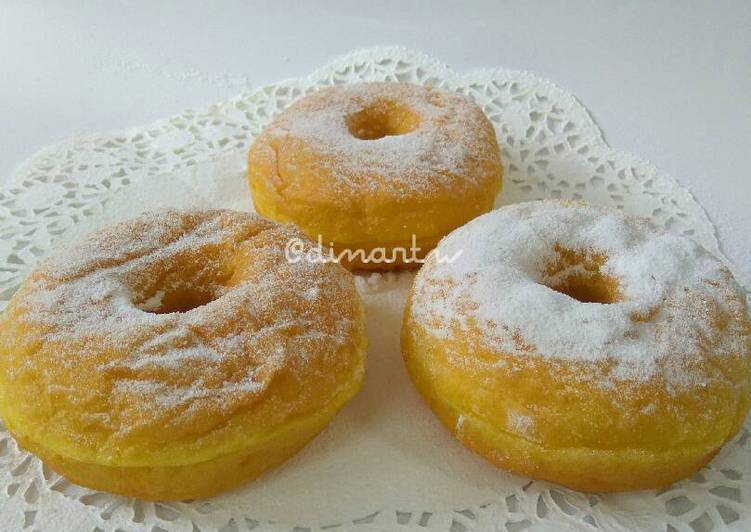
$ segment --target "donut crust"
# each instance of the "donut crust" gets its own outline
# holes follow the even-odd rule
[[[482,359],[498,361],[498,353],[488,350],[470,333],[451,342],[438,341],[408,317],[410,305],[408,301],[402,333],[402,353],[412,382],[444,426],[463,444],[496,466],[516,474],[549,481],[584,492],[611,492],[663,488],[691,475],[711,460],[723,445],[740,431],[749,407],[748,392],[739,394],[736,386],[717,384],[700,393],[674,397],[667,394],[658,381],[637,390],[614,390],[610,393],[598,392],[594,382],[599,375],[592,374],[588,382],[580,379],[581,372],[593,369],[543,363],[533,359],[523,364],[513,355],[506,355],[509,371],[500,372],[488,366],[477,372],[460,363],[461,359]],[[505,429],[515,412],[528,410],[535,404],[534,425],[542,430],[531,439]],[[737,359],[726,363],[721,372],[728,375],[749,373],[748,360]],[[659,404],[659,409],[636,416],[629,415],[642,412],[646,404]],[[633,398],[613,405],[613,396]],[[708,410],[714,419],[707,423]]]

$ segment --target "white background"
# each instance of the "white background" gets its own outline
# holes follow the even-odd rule
[[[574,93],[589,108],[612,146],[635,153],[657,164],[692,190],[718,227],[722,246],[739,267],[751,271],[751,179],[751,2],[612,2],[590,1],[440,2],[353,0],[336,2],[248,1],[39,2],[18,0],[0,0],[0,182],[6,182],[19,163],[42,146],[75,135],[119,129],[140,124],[233,95],[247,88],[306,73],[351,49],[382,44],[402,44],[425,52],[460,70],[492,65],[532,71]]]

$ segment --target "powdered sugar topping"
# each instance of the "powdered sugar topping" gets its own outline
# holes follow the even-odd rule
[[[334,392],[338,385],[327,373],[327,364],[350,364],[336,354],[357,335],[357,301],[353,281],[342,268],[330,264],[288,263],[284,257],[284,244],[290,237],[302,238],[297,230],[277,225],[254,215],[229,211],[170,211],[157,211],[97,232],[78,245],[50,257],[29,277],[9,306],[6,317],[28,333],[12,352],[27,352],[25,362],[16,364],[7,376],[9,381],[46,383],[46,390],[76,390],[58,397],[58,408],[75,411],[88,400],[107,405],[108,415],[98,417],[89,430],[112,434],[114,440],[158,427],[176,435],[220,425],[235,412],[251,406],[282,372],[301,382],[315,378]],[[303,386],[289,411],[305,404],[307,393]],[[64,419],[54,429],[65,431]],[[330,319],[331,312],[338,312],[340,319]],[[70,437],[86,437],[71,430]]]
[[[488,138],[486,131],[493,129],[479,107],[467,98],[445,91],[403,83],[361,83],[324,89],[298,102],[276,118],[264,133],[271,145],[276,146],[283,140],[295,144],[292,154],[279,150],[276,155],[280,174],[295,174],[297,154],[313,150],[318,157],[306,158],[307,164],[317,165],[333,177],[332,187],[341,192],[354,190],[359,193],[388,190],[399,194],[422,193],[434,194],[448,188],[455,190],[496,176],[483,175],[481,169],[490,161],[499,167],[499,152],[487,148]],[[378,106],[392,103],[417,117],[417,128],[402,134],[389,134],[373,139],[357,138],[348,125],[348,119]]]
[[[522,357],[540,356],[553,360],[577,362],[609,361],[614,365],[607,386],[618,380],[644,381],[660,373],[670,387],[700,386],[701,378],[690,370],[691,362],[704,357],[709,349],[711,356],[744,354],[749,342],[744,297],[722,262],[688,239],[654,229],[646,221],[587,206],[547,201],[508,206],[479,217],[442,240],[436,251],[449,256],[461,251],[458,259],[448,264],[432,260],[419,272],[414,285],[411,312],[417,323],[438,338],[453,337],[457,331],[477,330],[486,346]],[[583,302],[551,288],[563,277],[582,275],[581,262],[550,269],[560,258],[560,250],[571,250],[585,257],[604,257],[596,273],[615,282],[620,296],[607,303]],[[590,275],[594,269],[590,264],[585,273]]]

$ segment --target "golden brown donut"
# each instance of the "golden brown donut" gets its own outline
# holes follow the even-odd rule
[[[18,442],[72,481],[88,487],[148,499],[181,499],[211,496],[258,475],[293,455],[328,424],[337,411],[359,390],[363,378],[366,344],[363,309],[351,275],[337,264],[288,263],[283,252],[287,241],[302,234],[252,214],[221,210],[191,211],[168,210],[149,213],[98,231],[75,246],[50,256],[28,277],[11,300],[0,323],[0,415]]]
[[[645,220],[583,205],[546,201],[508,206],[479,217],[442,240],[414,281],[404,315],[401,347],[412,381],[444,424],[461,442],[503,469],[586,491],[617,491],[664,487],[701,469],[741,427],[749,407],[749,384],[751,380],[751,331],[744,294],[722,263],[689,239],[655,229]]]
[[[299,100],[275,117],[251,146],[248,157],[249,182],[256,211],[275,220],[294,223],[315,241],[320,237],[324,248],[332,246],[337,256],[347,249],[353,254],[342,257],[342,264],[351,268],[380,269],[413,266],[412,235],[418,249],[413,256],[420,259],[448,232],[490,209],[501,187],[502,175],[500,153],[493,127],[480,108],[466,97],[448,91],[404,83],[383,82],[324,88]]]

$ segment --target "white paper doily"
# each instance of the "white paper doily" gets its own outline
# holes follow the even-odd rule
[[[699,474],[666,490],[612,495],[588,495],[497,471],[459,445],[443,430],[412,389],[401,363],[398,341],[402,302],[412,274],[360,276],[357,283],[366,302],[371,348],[365,387],[362,392],[311,445],[282,468],[238,490],[207,501],[151,503],[95,492],[70,484],[19,448],[4,429],[0,430],[0,527],[4,530],[178,530],[183,531],[434,530],[457,532],[472,530],[653,530],[658,531],[751,530],[751,444],[748,426]],[[645,161],[609,147],[584,107],[565,91],[528,73],[496,69],[459,74],[420,53],[398,48],[377,48],[348,54],[305,78],[273,84],[214,105],[118,133],[78,138],[45,149],[22,166],[10,187],[0,190],[0,305],[4,306],[23,277],[58,240],[66,241],[109,220],[123,218],[154,206],[211,206],[251,209],[250,199],[244,179],[244,153],[252,139],[275,112],[319,86],[368,80],[397,80],[441,86],[471,96],[496,125],[506,168],[505,188],[498,204],[548,197],[579,198],[649,217],[657,224],[690,236],[723,259],[711,222],[689,192]],[[733,270],[747,290],[751,284],[747,271]]]

